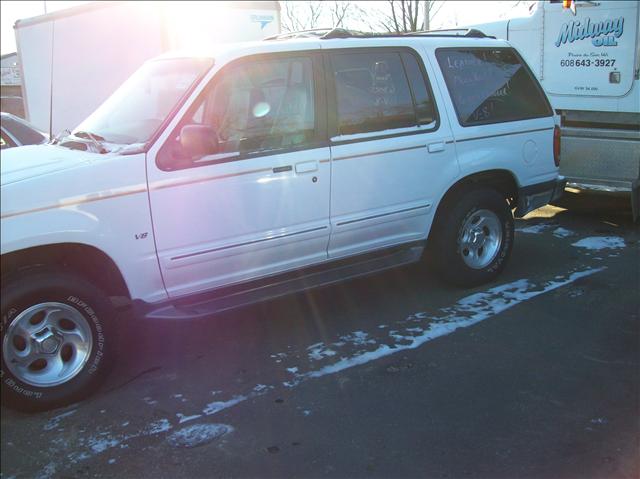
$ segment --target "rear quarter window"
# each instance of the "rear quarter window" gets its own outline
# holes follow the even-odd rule
[[[461,126],[468,126],[512,121],[552,116],[552,110],[539,84],[517,53],[511,48],[448,48],[436,50],[436,56],[452,99]]]

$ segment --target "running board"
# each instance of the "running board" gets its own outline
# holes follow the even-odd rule
[[[369,255],[364,259],[356,262],[343,260],[326,265],[319,266],[307,271],[301,270],[255,282],[248,283],[231,288],[220,289],[215,297],[210,297],[217,292],[209,293],[207,300],[200,299],[191,303],[175,302],[161,306],[145,304],[144,311],[139,311],[148,319],[193,319],[200,318],[224,311],[288,295],[310,289],[329,285],[419,261],[424,249],[422,243],[401,249],[397,249],[373,256]]]

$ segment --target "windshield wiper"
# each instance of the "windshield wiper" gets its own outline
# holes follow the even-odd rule
[[[64,129],[52,138],[50,142],[53,146],[54,145],[58,143],[64,138],[71,134],[71,131],[68,129]]]
[[[79,138],[84,138],[92,140],[93,143],[101,154],[108,152],[100,142],[106,141],[102,136],[92,133],[84,131],[77,131],[72,134]]]

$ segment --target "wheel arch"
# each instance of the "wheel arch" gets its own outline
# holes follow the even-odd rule
[[[112,258],[101,250],[93,246],[79,243],[58,243],[31,247],[3,254],[0,259],[3,282],[7,278],[12,275],[31,268],[46,267],[61,267],[84,278],[102,290],[109,296],[121,296],[131,299],[130,292],[122,273]]]
[[[496,169],[473,173],[461,178],[446,191],[439,203],[435,213],[432,227],[429,236],[431,239],[433,231],[437,228],[439,219],[442,218],[450,202],[464,191],[481,186],[492,188],[496,190],[503,195],[508,202],[511,208],[515,208],[518,200],[518,183],[515,175],[511,171],[503,169]]]

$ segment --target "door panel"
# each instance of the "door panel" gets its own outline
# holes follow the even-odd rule
[[[328,252],[330,259],[426,238],[429,221],[444,185],[449,183],[459,172],[450,130],[447,123],[440,121],[424,67],[416,52],[409,49],[343,49],[328,54],[326,61],[330,66],[333,102],[332,123],[335,127],[331,145],[332,164],[331,215],[332,230]]]
[[[339,257],[386,246],[423,239],[426,235],[428,219],[434,209],[443,184],[458,174],[453,145],[442,131],[360,142],[347,145],[332,146],[332,187],[331,210],[332,233],[329,250],[329,257]],[[427,148],[427,142],[432,143],[439,138],[444,147],[442,151],[430,153]]]
[[[309,56],[297,55],[252,58],[224,69],[215,76],[211,85],[185,116],[158,155],[157,161],[150,160],[150,197],[159,260],[168,294],[173,297],[245,281],[326,260],[329,235],[330,149],[322,141],[324,108],[318,99],[317,63]],[[207,125],[215,132],[220,151],[197,159],[185,158],[179,143],[179,133],[183,124]]]
[[[325,260],[329,231],[328,211],[329,205],[329,177],[328,148],[316,149],[214,165],[198,169],[197,174],[185,180],[168,172],[173,178],[167,184],[160,179],[152,184],[150,193],[159,258],[167,289],[171,296],[196,291],[254,278],[286,269]],[[316,160],[320,168],[315,172],[316,182],[307,174],[298,174],[289,167],[301,157]],[[273,171],[287,166],[288,170],[277,174]]]

